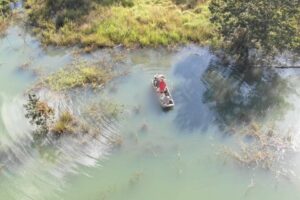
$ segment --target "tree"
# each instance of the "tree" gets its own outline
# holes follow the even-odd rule
[[[296,29],[299,29],[298,19],[299,21],[300,1],[298,0],[217,0],[212,0],[209,7],[212,14],[211,21],[218,25],[220,33],[224,41],[225,47],[235,58],[238,63],[250,66],[249,60],[252,58],[252,52],[258,53],[262,57],[270,56],[272,58],[279,53],[286,50],[291,51],[299,48],[299,34]]]
[[[0,15],[7,15],[10,11],[11,10],[10,5],[10,4],[15,1],[11,0],[1,0],[0,3]]]
[[[54,113],[53,109],[48,106],[47,103],[40,101],[40,99],[34,94],[29,94],[28,97],[28,102],[24,106],[26,110],[26,112],[25,117],[29,119],[31,124],[36,126],[37,128],[34,132],[34,139],[36,140],[46,136],[49,131],[49,126],[52,122],[52,120]]]

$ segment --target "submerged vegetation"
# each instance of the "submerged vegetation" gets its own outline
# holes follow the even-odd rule
[[[101,121],[101,120],[103,116],[104,115],[110,119],[117,119],[124,111],[124,107],[108,100],[103,99],[101,102],[98,102],[90,104],[86,109],[85,114],[88,115],[93,118],[97,121]],[[100,110],[103,112],[98,112]]]
[[[289,153],[295,152],[294,143],[293,145],[294,139],[293,141],[294,134],[289,130],[285,133],[280,132],[273,127],[267,127],[265,128],[255,123],[251,123],[250,125],[243,128],[236,129],[232,130],[238,144],[236,148],[231,148],[227,147],[224,149],[226,154],[231,158],[235,160],[239,163],[248,167],[256,168],[258,167],[264,169],[270,170],[278,175],[282,175],[286,176],[290,175],[288,171],[279,169],[277,164],[281,164],[280,167],[288,165],[288,163],[285,159]]]
[[[210,23],[209,18],[208,1],[190,1],[174,2],[167,0],[156,1],[136,0],[109,0],[105,1],[89,0],[82,0],[75,3],[71,0],[52,1],[28,0],[26,4],[28,9],[31,24],[36,27],[36,32],[45,44],[66,45],[74,45],[98,47],[109,47],[120,44],[130,47],[135,46],[142,46],[175,45],[179,43],[193,42],[200,44],[206,44],[214,42],[215,34],[214,26]]]

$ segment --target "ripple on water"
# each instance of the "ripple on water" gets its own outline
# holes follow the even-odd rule
[[[16,97],[13,101],[4,99],[4,103],[1,104],[1,117],[4,125],[6,136],[1,141],[2,143],[0,151],[0,162],[6,175],[5,178],[7,184],[12,185],[8,190],[12,194],[17,190],[20,192],[14,197],[18,199],[26,197],[30,199],[42,199],[48,194],[52,196],[61,190],[64,185],[64,180],[69,173],[73,174],[82,173],[77,169],[81,166],[86,166],[90,167],[98,165],[100,160],[105,158],[109,154],[111,147],[111,136],[118,133],[118,129],[110,119],[104,116],[101,117],[102,121],[89,121],[92,127],[102,132],[98,136],[78,133],[74,136],[62,136],[59,140],[50,138],[44,141],[42,146],[33,145],[31,134],[32,128],[28,123],[24,116],[23,107],[25,100],[21,97]],[[85,96],[79,96],[74,102],[70,95],[59,93],[55,93],[48,90],[40,90],[37,93],[41,100],[46,100],[57,112],[56,114],[58,118],[59,113],[68,110],[75,114],[80,114],[82,107],[86,102]],[[24,184],[25,180],[32,184]],[[13,174],[13,176],[8,175],[7,173]]]

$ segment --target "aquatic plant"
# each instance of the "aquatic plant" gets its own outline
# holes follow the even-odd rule
[[[251,125],[247,126],[243,129],[234,129],[239,131],[235,132],[234,137],[237,142],[237,148],[233,148],[225,147],[224,151],[228,156],[244,166],[256,168],[258,167],[264,169],[270,170],[275,173],[285,175],[284,172],[280,171],[286,163],[285,162],[285,158],[288,153],[295,152],[293,141],[293,137],[292,132],[288,131],[284,134],[272,127],[266,127],[260,126],[256,123],[253,122]],[[280,165],[278,168],[278,164]]]
[[[55,134],[56,135],[60,135],[64,133],[68,133],[69,134],[74,133],[74,129],[76,124],[74,117],[75,116],[72,116],[70,112],[66,111],[64,112],[62,112],[62,113],[57,121],[55,122],[54,123],[51,128],[51,132]]]
[[[123,106],[111,101],[103,99],[102,101],[90,104],[87,108],[86,108],[84,113],[89,116],[94,118],[95,119],[99,119],[99,120],[104,116],[110,119],[117,119],[124,111],[124,106]]]
[[[147,124],[145,122],[140,128],[140,132],[147,132],[149,128]]]
[[[130,177],[129,182],[130,186],[136,185],[136,184],[140,182],[142,175],[143,177],[143,172],[141,171],[137,171]]]
[[[80,133],[84,134],[93,132],[91,128],[85,125],[84,119],[77,118],[68,111],[62,111],[58,110],[55,112],[60,113],[58,118],[54,118],[54,111],[46,102],[42,101],[34,94],[29,94],[29,98],[27,104],[24,105],[26,112],[25,117],[29,119],[31,124],[36,126],[35,130],[33,131],[34,141],[39,144],[43,141],[44,138],[50,134],[55,136],[59,136],[63,134],[69,134]]]
[[[124,110],[123,106],[116,103],[108,100],[103,99],[99,102],[96,102],[88,104],[83,110],[82,113],[82,117],[85,118],[88,124],[92,124],[91,127],[94,127],[96,130],[92,132],[95,132],[95,136],[100,135],[98,134],[102,132],[101,129],[103,123],[107,125],[108,122],[111,129],[109,130],[113,132],[107,137],[104,135],[105,136],[110,145],[116,148],[120,148],[121,147],[123,143],[123,139],[121,135],[120,136],[118,132],[114,132],[113,128],[115,124],[120,117]],[[97,124],[95,128],[95,123]]]
[[[121,148],[121,145],[122,147],[124,140],[123,142],[123,138],[119,135],[115,136],[114,135],[111,139],[110,137],[110,141],[109,139],[111,145],[115,148]]]
[[[78,63],[60,70],[59,71],[54,73],[47,77],[42,81],[42,85],[48,87],[53,90],[55,91],[59,91],[71,89],[80,87],[89,86],[93,87],[94,88],[99,87],[103,85],[113,78],[113,76],[111,72],[107,69],[103,67],[93,66],[88,65],[85,63]]]

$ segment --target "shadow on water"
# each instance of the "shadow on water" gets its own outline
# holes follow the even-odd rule
[[[272,115],[272,120],[279,119],[291,106],[287,101],[288,94],[295,92],[285,79],[273,69],[269,68],[255,68],[245,71],[237,70],[237,68],[229,66],[224,66],[219,60],[215,59],[210,62],[208,67],[202,75],[201,79],[204,84],[206,89],[203,95],[203,102],[207,104],[211,110],[215,112],[216,120],[221,127],[232,125],[248,124],[253,121],[261,121],[268,116]]]
[[[289,84],[289,82],[274,69],[268,68],[253,68],[247,71],[238,69],[235,67],[224,64],[207,50],[201,49],[192,54],[188,54],[174,66],[174,74],[181,79],[176,85],[175,90],[173,95],[176,101],[177,114],[175,118],[175,123],[181,129],[192,131],[200,128],[204,130],[215,123],[222,128],[232,125],[248,124],[253,121],[260,121],[268,116],[272,115],[272,120],[279,119],[292,106],[288,102],[288,94],[295,93],[295,90]]]
[[[208,126],[213,117],[210,112],[206,105],[202,102],[202,98],[203,94],[206,89],[205,86],[201,82],[201,77],[208,65],[210,60],[213,56],[209,52],[208,50],[203,49],[199,49],[194,53],[188,55],[175,65],[174,70],[174,74],[181,79],[177,85],[176,84],[175,90],[173,95],[176,103],[177,114],[175,118],[175,123],[180,129],[184,129],[190,131],[200,128],[205,130]]]

